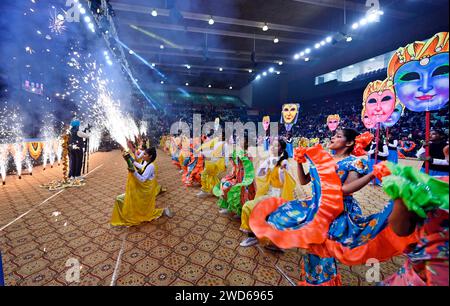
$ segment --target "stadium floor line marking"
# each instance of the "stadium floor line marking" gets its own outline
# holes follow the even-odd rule
[[[280,274],[293,286],[296,286],[295,282],[277,265],[275,265],[275,267]],[[262,255],[264,255],[266,254],[263,249],[262,249],[260,245],[257,245],[257,247],[259,251]]]
[[[52,199],[57,196],[65,190],[66,189],[63,189],[51,196],[36,206],[35,206],[26,212],[22,214],[4,226],[0,228],[0,232],[1,231],[8,227],[28,214],[32,211],[44,204]]]
[[[92,170],[84,176],[86,176],[86,177],[90,175],[90,174],[94,172],[103,166],[105,164],[102,164]]]
[[[46,203],[52,199],[57,196],[64,191],[66,190],[64,189],[63,189],[51,196],[39,204],[35,206],[26,212],[22,214],[7,224],[0,228],[0,231],[2,231],[6,228],[10,226],[14,223],[21,219],[27,215],[32,211]],[[91,171],[87,174],[85,175],[87,176],[102,167],[105,164],[102,164],[100,165]]]
[[[125,233],[123,236],[121,247],[118,255],[115,267],[111,280],[110,286],[115,286],[116,281],[117,279],[120,266],[121,262],[121,258],[123,254],[126,241],[126,238],[129,232],[129,228],[127,228]]]

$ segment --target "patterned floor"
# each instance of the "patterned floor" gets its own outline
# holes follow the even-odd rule
[[[84,187],[69,189],[56,193],[38,187],[59,177],[62,168],[57,167],[43,171],[37,167],[32,176],[24,176],[21,181],[15,177],[7,177],[7,186],[0,186],[0,241],[6,285],[123,285],[160,285],[180,286],[203,285],[242,285],[246,286],[265,285],[291,286],[299,281],[299,264],[302,253],[298,250],[290,250],[283,254],[271,252],[260,247],[240,248],[239,243],[245,236],[239,230],[239,222],[218,214],[214,198],[198,199],[195,195],[199,189],[182,187],[178,171],[170,164],[168,156],[160,152],[158,159],[160,169],[159,182],[169,190],[157,198],[157,205],[161,207],[169,206],[175,214],[173,219],[162,218],[153,223],[131,228],[112,228],[109,223],[115,196],[124,192],[126,179],[126,166],[119,151],[104,153],[96,153],[91,158],[91,172]],[[377,188],[369,186],[356,195],[366,213],[378,212],[387,200],[383,192]],[[365,281],[366,266],[350,267],[339,265],[344,285],[372,285]],[[381,278],[394,273],[404,260],[400,257],[381,264]],[[71,282],[77,274],[72,274],[73,262],[79,262],[81,270],[78,282]],[[298,196],[307,195],[306,189],[298,189]]]

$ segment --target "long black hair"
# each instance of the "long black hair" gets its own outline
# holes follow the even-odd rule
[[[352,146],[348,148],[347,152],[351,154],[352,153],[356,144],[356,138],[360,135],[355,129],[347,128],[346,128],[341,129],[341,130],[347,142],[353,142],[353,144]]]
[[[153,163],[156,160],[157,156],[157,152],[155,148],[153,147],[149,148],[144,151],[150,156],[149,164]]]
[[[278,155],[279,153],[279,158],[277,164],[278,167],[281,166],[281,165],[283,161],[288,159],[289,157],[288,153],[286,149],[287,145],[285,141],[281,139],[278,140],[279,146],[279,150]]]

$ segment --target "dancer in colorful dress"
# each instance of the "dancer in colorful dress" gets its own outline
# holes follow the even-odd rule
[[[294,200],[295,180],[289,173],[288,164],[288,154],[286,150],[286,143],[280,139],[279,141],[274,140],[271,146],[271,156],[261,163],[258,170],[255,178],[257,189],[256,195],[254,200],[246,202],[242,209],[241,222],[241,230],[249,236],[239,244],[243,247],[248,247],[257,244],[258,240],[251,231],[249,224],[249,218],[254,207],[261,201],[270,197],[280,197],[288,201]]]
[[[172,216],[170,208],[160,209],[155,208],[157,191],[157,183],[155,178],[156,174],[155,169],[154,162],[157,156],[155,148],[151,148],[146,150],[143,156],[144,164],[133,161],[134,168],[129,170],[125,194],[119,195],[116,199],[113,210],[111,222],[112,226],[134,226],[139,225],[145,222],[150,222],[164,215],[168,217]]]
[[[306,279],[301,285],[341,285],[341,280],[337,271],[336,260],[348,265],[364,265],[369,258],[376,258],[382,261],[401,254],[405,247],[416,239],[409,237],[398,237],[387,224],[394,203],[390,203],[379,213],[364,217],[359,204],[352,195],[364,187],[375,177],[374,173],[369,173],[367,162],[351,154],[359,151],[370,143],[372,136],[368,133],[359,138],[356,131],[349,129],[338,130],[329,147],[336,152],[333,159],[320,145],[309,149],[296,149],[296,159],[299,163],[299,179],[301,184],[312,183],[312,199],[286,202],[280,199],[272,198],[262,201],[254,208],[250,218],[250,227],[261,242],[270,242],[283,249],[294,248],[301,248],[310,252],[303,260],[303,268]],[[302,166],[308,159],[311,165],[309,174],[305,174]]]
[[[190,187],[201,184],[201,174],[204,168],[204,159],[202,154],[198,150],[201,145],[201,139],[193,139],[190,145],[189,154],[184,163],[185,168],[183,170],[182,181],[185,186]],[[183,152],[183,156],[185,155]]]
[[[231,158],[230,159],[232,167],[232,172],[221,180],[219,184],[214,187],[213,192],[215,196],[219,198],[218,203],[220,210],[218,211],[222,214],[233,214],[235,218],[240,218],[242,210],[242,207],[246,202],[255,198],[254,166],[251,160],[248,156],[246,152],[248,148],[248,137],[245,137],[243,146],[241,146],[243,149],[238,148],[234,150]]]
[[[389,165],[391,174],[382,180],[386,193],[395,201],[393,212],[389,218],[389,222],[395,233],[400,236],[405,236],[413,234],[417,236],[417,243],[411,245],[405,251],[407,259],[403,267],[395,274],[383,281],[380,285],[391,286],[449,286],[449,215],[448,211],[449,199],[449,192],[448,177],[443,181],[431,177],[412,168],[399,165]]]
[[[212,195],[213,187],[220,183],[219,175],[225,171],[226,169],[224,154],[225,143],[217,137],[207,141],[207,142],[201,146],[203,156],[205,157],[204,165],[204,169],[201,175],[201,191],[196,195],[201,198],[206,197]]]

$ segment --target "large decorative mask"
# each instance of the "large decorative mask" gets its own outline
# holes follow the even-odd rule
[[[404,111],[404,107],[405,108],[401,103],[398,103],[392,114],[389,118],[389,119],[384,122],[383,125],[384,127],[388,127],[389,128],[394,126],[400,119]]]
[[[371,119],[366,113],[365,115],[365,111],[363,111],[362,116],[362,121],[364,125],[367,129],[371,129],[375,128],[376,124],[376,122]]]
[[[393,82],[398,99],[410,110],[415,112],[432,111],[438,110],[444,108],[447,104],[449,100],[449,32],[441,32],[424,42],[415,42],[397,50],[390,62],[388,68],[388,73],[389,77]]]
[[[340,116],[337,114],[333,115],[328,116],[327,121],[328,128],[333,132],[337,129],[340,123]]]
[[[290,131],[293,125],[297,123],[297,122],[300,106],[299,104],[284,104],[282,108],[282,114],[281,123],[286,125],[285,126],[287,131]]]
[[[395,108],[396,102],[396,98],[394,90],[391,82],[387,79],[383,81],[379,81],[379,80],[369,83],[364,92],[363,99],[363,111],[370,119],[376,123],[380,123],[384,122],[389,119],[393,112]]]
[[[262,124],[265,131],[269,131],[268,130],[270,126],[270,118],[269,116],[265,116],[264,118],[263,116]]]

